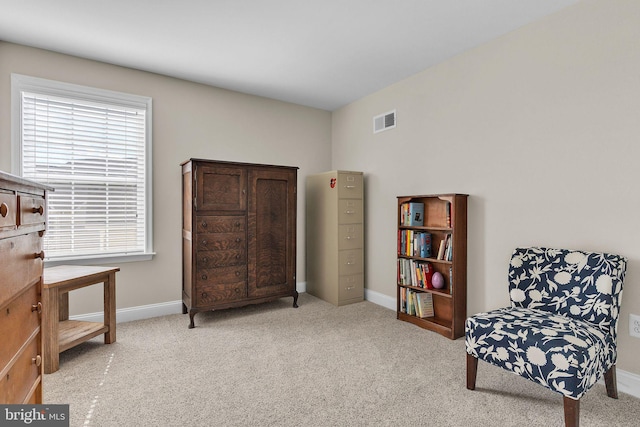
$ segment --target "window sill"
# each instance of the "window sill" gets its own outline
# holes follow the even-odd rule
[[[125,255],[121,254],[109,255],[98,255],[83,257],[69,257],[50,259],[45,259],[45,267],[52,267],[58,265],[82,265],[105,264],[110,264],[148,261],[152,260],[155,252],[149,253]]]

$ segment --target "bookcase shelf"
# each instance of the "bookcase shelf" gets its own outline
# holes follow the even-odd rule
[[[467,245],[467,194],[438,194],[427,195],[399,196],[397,203],[398,213],[397,272],[397,318],[438,333],[451,339],[456,339],[464,336],[464,323],[466,315]],[[442,275],[441,284],[436,278],[435,287],[433,277]]]

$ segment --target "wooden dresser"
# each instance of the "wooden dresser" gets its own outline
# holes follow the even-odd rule
[[[297,167],[291,167],[192,159],[182,164],[183,182],[183,312],[190,315],[190,328],[194,328],[194,316],[199,311],[229,308],[264,302],[288,296],[293,296],[293,306],[297,308],[296,273],[296,205]]]
[[[42,304],[41,295],[44,253],[42,247],[46,216],[46,192],[52,189],[0,171],[0,274],[2,278],[0,282],[0,335],[2,342],[0,346],[0,403],[7,404],[42,403],[42,335],[41,326]]]

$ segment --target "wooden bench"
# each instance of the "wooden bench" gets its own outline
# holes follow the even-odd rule
[[[115,275],[120,269],[116,267],[62,265],[44,269],[42,292],[43,308],[43,339],[44,371],[45,375],[59,370],[59,353],[97,336],[104,333],[104,344],[110,344],[116,341],[116,328]],[[69,310],[68,295],[69,291],[100,283],[104,283],[104,323],[69,320]]]

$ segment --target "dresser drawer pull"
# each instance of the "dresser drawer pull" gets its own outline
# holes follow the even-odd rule
[[[240,259],[241,258],[240,254],[238,254],[234,257],[237,259]]]
[[[32,363],[36,365],[38,367],[42,366],[41,365],[42,360],[41,355],[38,355],[34,358],[32,358]]]
[[[34,258],[36,259],[40,258],[38,259],[44,260],[45,256],[45,255],[44,251],[41,251],[41,252],[34,254]]]
[[[31,310],[32,312],[37,311],[39,315],[40,314],[42,313],[42,303],[40,302],[36,303],[38,304],[33,304],[31,308]]]
[[[32,208],[32,213],[37,213],[41,215],[45,214],[44,213],[44,207],[42,206],[38,206],[40,207],[35,208],[37,207]]]
[[[2,203],[0,206],[0,214],[3,218],[7,216],[9,209],[7,204],[6,203]]]
[[[206,299],[208,296],[209,295],[205,292],[201,292],[203,293],[201,295],[203,299]]]
[[[240,276],[240,272],[238,271],[236,271],[235,274],[236,276]]]
[[[205,247],[206,246],[208,242],[206,241],[208,240],[204,239],[203,238],[202,243]]]
[[[207,280],[208,276],[205,274],[204,273],[201,277],[202,280]]]
[[[241,243],[241,239],[240,238],[236,238],[236,240],[235,241],[239,243],[240,241]]]
[[[240,222],[236,222],[235,225],[236,227],[240,227],[241,223]]]
[[[207,222],[203,221],[202,223],[202,227],[205,228],[207,228],[208,224],[207,226]]]

